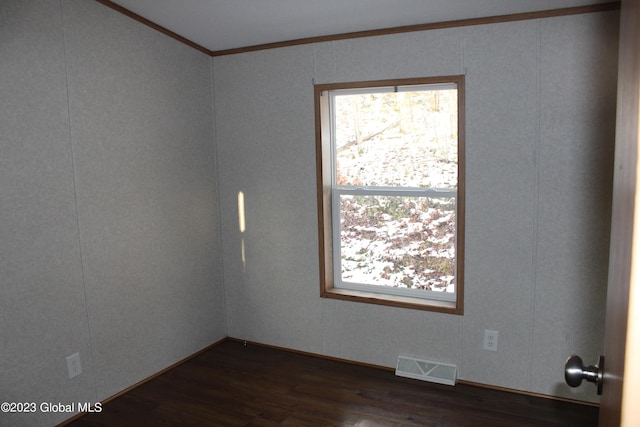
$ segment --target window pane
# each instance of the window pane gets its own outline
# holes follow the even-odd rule
[[[442,198],[340,194],[340,229],[341,275],[342,282],[346,282],[405,288],[455,292],[455,269],[456,207],[454,198]]]
[[[335,95],[334,110],[336,170],[336,184],[348,186],[390,186],[448,188],[457,188],[458,125],[457,89],[402,92]]]

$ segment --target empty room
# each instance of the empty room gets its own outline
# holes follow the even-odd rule
[[[638,1],[567,0],[297,1],[1,0],[0,11],[0,427],[177,425],[282,426],[499,426],[624,425],[629,391],[622,388],[628,306],[634,302],[630,288],[634,193],[621,191],[634,177],[636,146],[625,141],[637,134],[637,33]]]

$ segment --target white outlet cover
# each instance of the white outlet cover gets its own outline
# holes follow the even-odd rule
[[[489,330],[485,330],[484,333],[484,341],[483,348],[486,350],[493,351],[497,351],[498,341],[498,331]]]
[[[82,370],[79,352],[74,354],[66,357],[66,362],[68,371],[68,375],[70,379],[81,374]]]

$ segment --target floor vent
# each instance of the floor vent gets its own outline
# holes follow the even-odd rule
[[[399,356],[395,373],[398,376],[444,384],[449,385],[455,385],[456,379],[456,365],[418,359],[409,357]]]

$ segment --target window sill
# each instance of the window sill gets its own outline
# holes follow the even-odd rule
[[[460,315],[463,315],[463,309],[461,301],[455,302],[431,300],[383,294],[345,289],[331,288],[321,292],[321,297],[326,298],[373,304],[397,307],[411,309],[437,312]],[[458,298],[463,297],[459,294]]]

